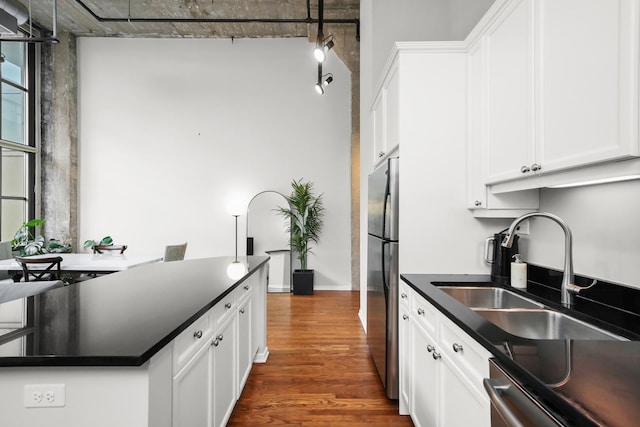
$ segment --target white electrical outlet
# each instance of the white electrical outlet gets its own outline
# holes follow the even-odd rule
[[[46,407],[64,407],[66,403],[65,388],[65,384],[28,384],[24,386],[24,406],[29,408]]]
[[[529,221],[528,219],[526,220],[521,222],[516,229],[516,233],[520,235],[529,235]]]

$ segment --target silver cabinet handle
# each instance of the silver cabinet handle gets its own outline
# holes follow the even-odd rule
[[[407,295],[406,293],[402,293],[401,296],[402,299],[407,299]]]
[[[463,350],[463,346],[457,343],[454,343],[452,347],[453,347],[454,352],[462,352]]]
[[[515,414],[510,409],[501,396],[501,392],[506,392],[511,387],[510,385],[500,384],[495,381],[485,377],[483,380],[483,385],[494,407],[509,427],[523,427],[523,425]]]
[[[232,306],[232,304],[230,303],[226,303],[225,306],[226,309],[230,309]]]
[[[406,314],[403,314],[402,319],[404,320],[408,320],[409,318],[410,317]]]
[[[247,285],[245,285],[244,288],[244,290],[248,291],[249,290],[249,286]]]
[[[482,202],[478,200],[477,199],[474,203],[475,206],[478,207],[482,205]]]
[[[193,337],[199,339],[203,336],[203,334],[202,330],[197,330],[199,331],[194,332]]]
[[[435,347],[431,345],[427,345],[427,351],[430,353],[434,351],[435,351]]]
[[[239,310],[241,314],[244,314],[245,313],[245,309],[243,308],[242,308]]]
[[[436,360],[437,360],[441,359],[441,355],[438,353],[434,351],[432,355],[433,359]]]
[[[535,172],[536,171],[537,171],[541,169],[541,165],[535,163],[531,165],[531,170]]]
[[[217,336],[216,339],[220,341],[224,340],[223,339],[223,334],[221,334]]]
[[[378,157],[380,158],[384,156],[386,154],[384,153],[386,152],[382,151],[378,153]]]
[[[213,346],[217,347],[219,344],[219,340],[217,339],[215,339],[212,343]]]
[[[420,315],[424,315],[424,310],[422,308],[418,308],[417,310],[417,314]]]
[[[525,166],[522,166],[520,170],[521,170],[521,173],[526,173],[530,171],[530,168],[528,166],[524,165]]]

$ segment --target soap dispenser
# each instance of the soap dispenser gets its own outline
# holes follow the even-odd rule
[[[527,264],[523,262],[520,254],[516,254],[513,256],[514,260],[511,264],[511,286],[515,288],[526,289],[527,285]]]

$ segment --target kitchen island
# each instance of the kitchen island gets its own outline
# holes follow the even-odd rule
[[[577,426],[635,426],[640,416],[640,409],[636,403],[640,396],[640,346],[637,331],[624,329],[612,323],[604,323],[593,317],[587,317],[576,311],[564,308],[553,301],[555,296],[559,300],[559,292],[540,291],[534,283],[529,283],[528,293],[508,288],[509,290],[539,301],[552,308],[593,324],[603,329],[619,335],[629,340],[580,340],[528,339],[509,334],[438,288],[442,286],[502,286],[491,282],[489,275],[449,275],[405,274],[401,278],[414,292],[483,347],[504,371],[512,377],[548,411],[564,425]],[[606,318],[605,313],[599,308],[593,315],[600,314],[599,318]],[[592,303],[584,299],[582,306]]]
[[[55,426],[137,426],[220,425],[226,422],[246,380],[252,362],[265,362],[268,356],[266,341],[266,264],[269,257],[242,257],[247,273],[239,279],[231,279],[226,273],[232,256],[145,265],[23,299],[25,309],[24,326],[0,338],[0,425],[23,426],[40,425]]]

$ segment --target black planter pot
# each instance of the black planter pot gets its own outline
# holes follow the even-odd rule
[[[312,295],[313,293],[314,270],[294,270],[293,275],[293,295]]]

